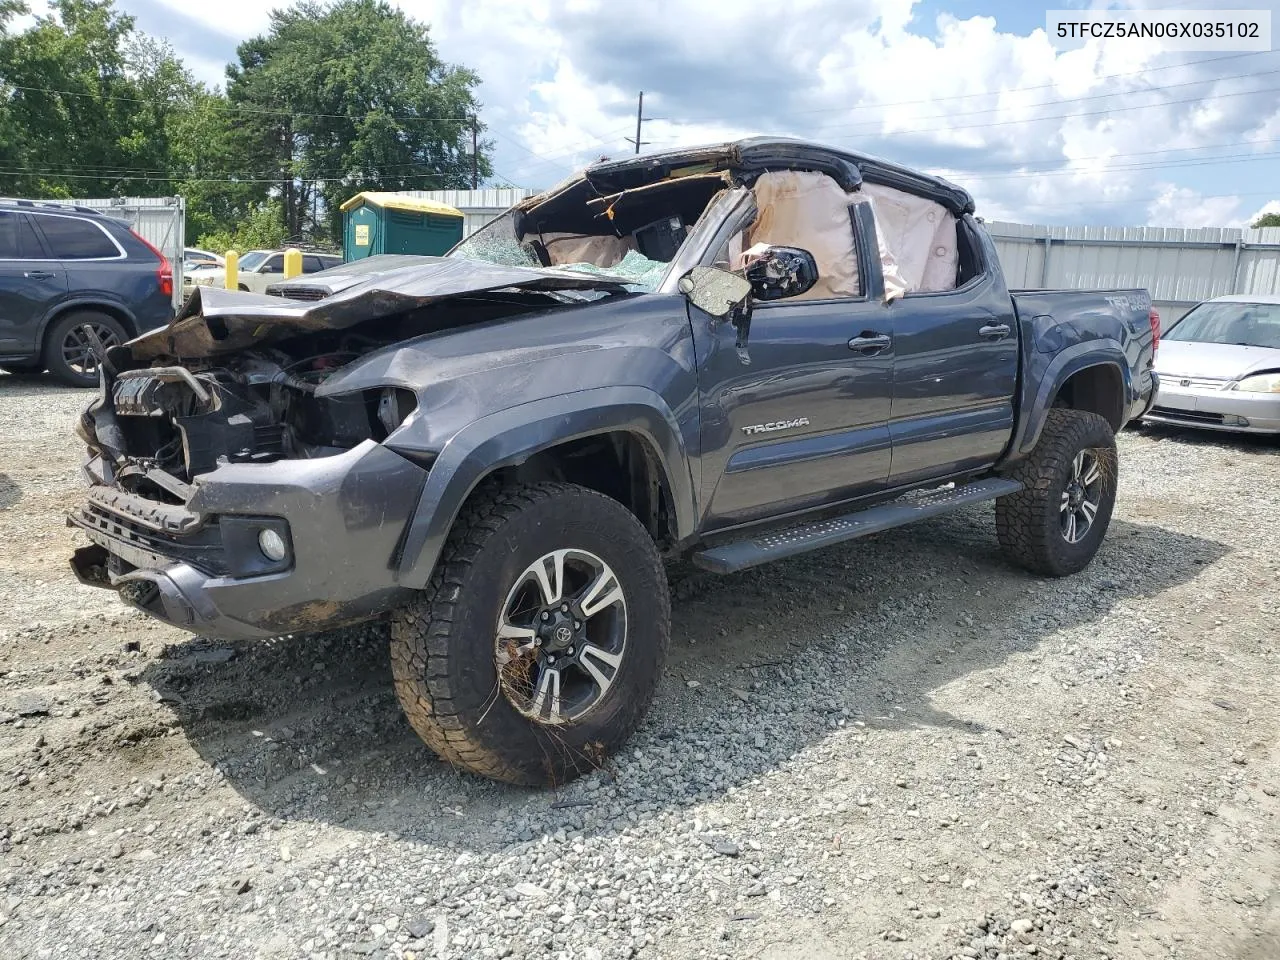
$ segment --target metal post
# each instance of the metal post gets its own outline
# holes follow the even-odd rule
[[[1234,245],[1234,251],[1232,272],[1230,289],[1225,293],[1230,294],[1235,294],[1243,292],[1239,288],[1239,270],[1242,250],[1245,244],[1243,238],[1237,238]]]
[[[477,191],[478,187],[478,119],[472,116],[472,154],[471,158],[472,164],[472,189]]]
[[[234,250],[228,250],[225,254],[224,283],[225,288],[229,290],[234,290],[238,289],[238,253]]]
[[[1041,289],[1046,289],[1048,285],[1050,261],[1050,254],[1052,239],[1047,233],[1044,239],[1045,247],[1042,262],[1042,266],[1040,284]]]
[[[635,148],[635,154],[639,155],[641,144],[641,128],[643,117],[643,91],[639,91],[636,125]]]

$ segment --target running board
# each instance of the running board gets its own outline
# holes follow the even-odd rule
[[[923,519],[943,514],[963,506],[1015,493],[1022,489],[1022,483],[1004,478],[991,478],[959,486],[922,493],[911,493],[897,499],[836,518],[788,528],[701,550],[691,557],[696,566],[717,573],[732,573],[764,563],[861,537]]]

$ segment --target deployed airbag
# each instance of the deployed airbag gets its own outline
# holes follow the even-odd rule
[[[941,204],[888,187],[864,182],[861,192],[872,200],[879,234],[891,252],[908,292],[936,292],[954,289],[958,267],[956,219]]]

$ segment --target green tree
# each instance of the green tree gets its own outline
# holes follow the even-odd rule
[[[223,96],[200,88],[186,102],[185,109],[172,111],[166,120],[170,168],[175,178],[170,185],[170,192],[185,197],[187,204],[187,237],[202,237],[209,234],[231,235],[241,223],[258,216],[267,202],[271,185],[238,151],[243,138]],[[277,204],[271,211],[284,227],[279,208]]]
[[[39,17],[29,29],[16,33],[0,28],[0,93],[4,93],[0,124],[3,166],[0,170],[0,191],[30,196],[151,195],[168,193],[166,120],[174,110],[182,109],[197,87],[167,45],[135,32],[133,18],[116,12],[110,0],[56,0],[49,14]],[[0,25],[5,25],[21,7],[10,0],[0,0]]]
[[[1252,228],[1276,227],[1280,227],[1280,212],[1272,212],[1264,214],[1252,223]]]
[[[240,253],[257,248],[274,248],[283,245],[286,240],[280,200],[274,199],[257,205],[239,219],[234,228],[224,228],[201,234],[188,234],[199,236],[198,245],[203,249],[218,253],[233,249]]]
[[[340,202],[362,190],[433,189],[470,186],[472,121],[480,108],[473,91],[480,81],[473,71],[441,61],[427,28],[380,0],[342,0],[327,6],[308,0],[297,7],[272,12],[270,31],[239,46],[237,63],[228,67],[227,94],[233,113],[238,111],[239,153],[252,164],[276,171],[285,231],[292,238],[310,231],[337,236]],[[489,177],[491,144],[481,141],[476,164],[480,176]]]

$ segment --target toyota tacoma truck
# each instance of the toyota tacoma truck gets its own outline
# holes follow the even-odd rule
[[[71,562],[82,582],[115,590],[125,602],[185,631],[227,638],[268,638],[387,617],[395,690],[414,729],[442,757],[478,774],[520,784],[560,783],[602,762],[638,725],[655,691],[670,633],[665,560],[679,558],[723,575],[993,499],[997,538],[1013,562],[1045,576],[1072,575],[1091,561],[1107,530],[1117,490],[1116,432],[1153,404],[1159,321],[1145,290],[1010,291],[969,193],[949,182],[862,154],[786,139],[757,139],[598,163],[492,221],[443,257],[375,257],[273,286],[265,295],[201,288],[169,326],[102,350],[100,390],[79,421],[88,493],[67,519],[88,538]]]

